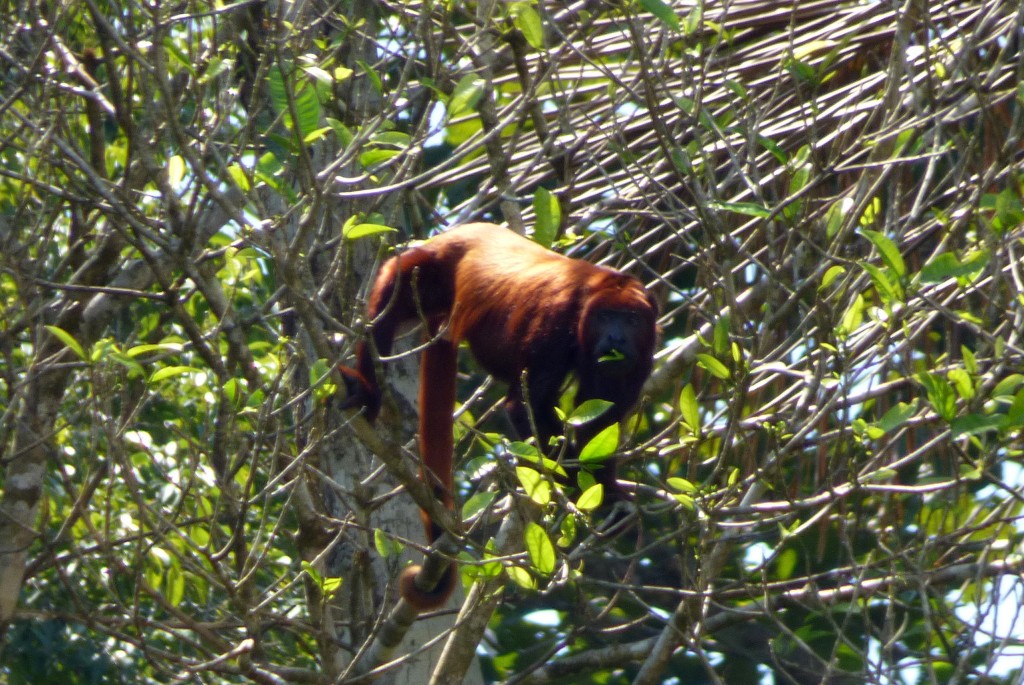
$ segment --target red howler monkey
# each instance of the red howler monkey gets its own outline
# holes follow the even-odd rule
[[[425,321],[430,342],[423,352],[419,390],[421,475],[445,506],[453,509],[453,414],[458,343],[465,340],[482,369],[509,385],[505,405],[519,438],[532,436],[531,415],[543,450],[562,427],[554,409],[568,373],[574,373],[578,381],[576,403],[595,398],[615,402],[607,412],[576,430],[575,445],[582,445],[607,426],[620,421],[635,404],[651,369],[656,336],[657,305],[638,279],[616,271],[554,253],[513,232],[493,224],[477,223],[458,226],[388,260],[381,268],[370,294],[367,316],[372,325],[372,340],[380,356],[391,355],[394,338],[403,326]],[[358,346],[356,369],[341,367],[350,396],[346,406],[364,406],[366,419],[375,420],[382,401],[370,345]],[[455,586],[454,566],[434,591],[426,594],[412,583],[418,568],[406,569],[400,582],[401,595],[420,611],[443,606]],[[617,494],[615,463],[610,460],[596,475],[610,498]],[[433,541],[442,533],[423,511],[428,540]],[[525,370],[526,394],[521,387]]]

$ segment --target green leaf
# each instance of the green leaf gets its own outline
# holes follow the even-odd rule
[[[902,289],[890,279],[886,272],[869,262],[861,262],[859,265],[867,271],[873,282],[876,290],[883,303],[891,303],[895,301],[902,301]]]
[[[921,269],[920,274],[921,280],[926,283],[933,282],[940,282],[956,276],[961,268],[961,264],[958,258],[952,253],[946,252],[935,256]]]
[[[276,177],[281,175],[285,172],[285,168],[283,164],[273,152],[268,151],[261,156],[257,162],[256,169],[258,173]]]
[[[925,389],[929,402],[940,418],[948,422],[952,421],[956,415],[955,400],[955,394],[951,385],[942,377],[932,373],[923,372],[916,375],[916,379]]]
[[[920,275],[922,282],[942,282],[949,278],[965,278],[972,279],[986,268],[989,260],[989,254],[986,250],[971,252],[965,261],[961,261],[952,253],[942,253],[933,258],[921,269]]]
[[[384,233],[395,232],[397,229],[385,225],[369,223],[361,223],[343,227],[343,237],[345,240],[352,241]]]
[[[1006,414],[1006,424],[1007,428],[1015,428],[1024,426],[1024,389],[1015,395],[1012,400]]]
[[[343,581],[342,577],[333,577],[333,576],[324,579],[322,586],[321,585],[324,594],[329,597],[331,596],[341,588]]]
[[[729,338],[731,326],[731,321],[729,315],[724,315],[716,321],[713,331],[712,349],[716,355],[723,355],[729,350]]]
[[[964,365],[967,372],[973,376],[975,376],[979,373],[979,369],[975,355],[967,346],[961,344],[961,354],[964,361]]]
[[[992,226],[997,235],[1003,235],[1007,231],[1021,225],[1024,221],[1024,208],[1019,188],[1015,187],[1007,187],[996,196],[994,204],[995,216]]]
[[[188,530],[188,537],[190,542],[193,546],[201,548],[206,547],[211,544],[211,537],[209,529],[202,526],[191,526]],[[200,500],[205,503],[209,501],[204,498]],[[209,509],[212,511],[212,507]]]
[[[360,154],[359,159],[361,165],[367,169],[371,169],[387,162],[401,154],[399,150],[384,148],[371,148]]]
[[[684,28],[684,34],[689,37],[694,35],[701,27],[703,20],[703,7],[701,3],[696,3],[691,9],[686,18]]]
[[[186,69],[193,78],[197,74],[192,58],[184,52],[181,46],[185,44],[180,39],[166,35],[162,42],[163,48],[167,50],[169,54],[173,56],[178,64]]]
[[[773,155],[780,164],[786,164],[788,160],[787,152],[774,140],[763,136],[756,136],[757,142]],[[737,95],[739,99],[746,101],[748,97],[746,90],[740,84],[730,80],[726,81],[726,85]]]
[[[478,492],[466,500],[462,508],[462,520],[465,521],[470,519],[489,508],[497,496],[497,492]]]
[[[902,155],[915,140],[919,132],[914,128],[905,128],[897,136],[893,152],[890,153],[893,158]]]
[[[152,374],[149,383],[155,383],[176,376],[185,374],[199,370],[192,367],[186,366],[167,366],[159,369]]]
[[[313,87],[307,82],[303,81],[295,94],[295,106],[297,118],[296,127],[301,140],[305,140],[309,134],[319,126],[321,114],[320,105]]]
[[[582,511],[592,511],[600,507],[603,501],[603,486],[599,483],[591,486],[582,492],[576,503],[576,507]]]
[[[844,198],[832,203],[826,213],[826,236],[831,239],[837,234],[842,227],[853,204],[849,198]]]
[[[536,589],[536,583],[534,579],[527,570],[518,566],[509,566],[506,570],[507,574],[512,582],[521,587],[528,590],[532,590]]]
[[[1003,429],[1007,423],[1007,416],[1000,414],[983,415],[979,414],[969,414],[962,417],[958,417],[951,422],[951,434],[954,439],[967,435],[979,435],[988,432],[995,432]]]
[[[592,399],[584,402],[574,409],[566,421],[570,425],[576,427],[583,425],[602,415],[612,407],[614,403],[606,400],[598,399]]]
[[[596,480],[592,473],[591,473],[585,469],[580,469],[577,474],[577,485],[580,491],[585,491],[597,484]]]
[[[540,458],[540,453],[537,447],[529,443],[520,441],[513,441],[508,444],[507,449],[509,453],[519,459],[528,459],[532,461],[539,462]]]
[[[791,75],[795,80],[817,87],[820,84],[819,73],[811,64],[804,60],[800,59],[794,55],[787,60],[785,64]]]
[[[328,85],[333,85],[333,77],[327,71],[320,67],[315,65],[309,65],[302,67],[304,72],[314,79]]]
[[[694,484],[685,478],[677,477],[672,477],[667,480],[667,484],[674,490],[680,493],[687,494],[695,494],[698,489]]]
[[[294,193],[287,184],[282,185],[280,176],[284,170],[283,165],[273,152],[268,152],[261,156],[257,163],[255,171],[255,177],[269,187],[283,194]]]
[[[448,118],[452,119],[475,110],[476,105],[484,91],[484,80],[478,76],[469,74],[460,79],[447,103]]]
[[[825,290],[834,282],[836,278],[846,272],[845,267],[838,265],[829,268],[822,278],[822,281],[819,290]]]
[[[318,403],[325,402],[336,394],[338,389],[330,375],[330,368],[326,360],[322,359],[317,359],[310,368],[309,379],[315,398]]]
[[[171,563],[167,569],[164,578],[165,598],[171,606],[176,607],[180,605],[185,595],[185,577],[178,563]]]
[[[379,73],[379,69],[374,65],[369,64],[364,60],[356,60],[357,65],[361,68],[363,74],[373,86],[375,92],[382,95],[384,91],[383,82]]]
[[[688,383],[681,391],[679,401],[679,406],[683,422],[691,431],[694,435],[699,435],[701,431],[701,424],[699,410],[693,385]]]
[[[528,497],[539,505],[545,506],[551,502],[551,483],[536,470],[525,466],[517,466],[516,471],[517,477],[522,485],[524,490]]]
[[[872,424],[868,424],[863,418],[858,417],[853,420],[852,425],[855,435],[864,436],[872,440],[881,438],[884,434],[884,431]]]
[[[993,398],[1002,397],[1009,397],[1015,395],[1024,382],[1024,375],[1017,373],[1013,373],[998,382],[992,392]]]
[[[473,117],[450,123],[445,127],[445,142],[453,147],[461,145],[482,132],[482,123],[478,117]]]
[[[536,218],[533,236],[534,241],[546,248],[550,248],[557,235],[561,220],[561,208],[557,197],[545,188],[541,187],[534,192],[533,202]]]
[[[772,213],[770,209],[761,204],[746,202],[711,202],[711,207],[715,209],[728,211],[739,214],[759,218],[768,218]]]
[[[670,152],[670,158],[675,168],[683,174],[689,176],[694,174],[693,164],[688,152],[684,149],[674,147]]]
[[[45,328],[68,348],[77,356],[84,361],[87,358],[83,348],[74,338],[71,334],[61,328],[54,325],[46,325]]]
[[[620,429],[618,423],[614,423],[601,431],[582,448],[579,457],[580,463],[593,463],[603,461],[614,454],[619,445]]]
[[[307,144],[311,144],[324,137],[327,133],[333,131],[332,127],[329,126],[325,127],[321,127],[314,130],[309,133],[303,138],[303,142]]]
[[[617,349],[613,349],[598,358],[598,363],[614,363],[622,361],[626,358],[623,352]]]
[[[322,587],[323,579],[313,564],[304,560],[299,564],[303,570],[318,587]]]
[[[224,398],[230,403],[235,406],[235,409],[241,409],[239,402],[242,390],[244,389],[244,382],[236,377],[234,377],[227,380],[222,387]]]
[[[870,482],[890,482],[897,478],[899,474],[898,470],[886,467],[882,467],[870,473],[865,476],[866,480]]]
[[[326,120],[333,129],[338,142],[342,149],[348,148],[354,140],[354,136],[347,126],[338,119],[327,117]]]
[[[533,48],[538,50],[544,48],[544,34],[540,16],[529,2],[515,2],[509,5],[509,12],[512,18],[513,24],[523,35],[529,45]]]
[[[559,476],[566,477],[566,472],[563,466],[556,461],[542,456],[537,447],[528,443],[516,441],[508,444],[506,448],[510,454],[514,456],[518,460],[538,465],[545,472],[552,473]]]
[[[228,175],[239,189],[243,192],[248,192],[251,188],[251,184],[248,176],[244,168],[239,163],[235,163],[228,166],[227,169]]]
[[[179,155],[173,155],[168,160],[167,170],[168,182],[171,187],[175,188],[179,187],[184,177],[186,168],[184,159]]]
[[[840,321],[835,330],[836,335],[841,339],[849,336],[860,327],[863,322],[865,306],[865,302],[863,296],[858,293],[853,302],[844,313]]]
[[[696,505],[694,500],[691,496],[682,494],[672,494],[673,499],[674,499],[688,511],[696,511]]]
[[[293,72],[286,76],[282,68],[273,68],[269,74],[269,91],[272,106],[276,113],[282,116],[286,126],[297,134],[299,140],[303,140],[307,135],[318,127],[320,120],[320,106],[314,89],[310,83],[304,79],[290,78]]]
[[[720,361],[713,356],[708,354],[701,353],[696,355],[698,365],[706,370],[715,377],[724,380],[728,380],[731,375],[729,369]]]
[[[556,543],[559,547],[566,548],[571,546],[577,538],[578,530],[575,516],[566,516],[562,518],[559,526],[560,536]],[[580,501],[584,498],[581,496]]]
[[[883,234],[877,231],[866,229],[861,229],[861,234],[866,238],[871,241],[879,252],[884,263],[895,273],[897,277],[902,278],[906,273],[906,266],[897,246],[892,240]]]
[[[916,401],[910,404],[902,402],[898,403],[892,407],[878,420],[873,424],[877,427],[881,429],[883,433],[887,433],[903,425],[913,416],[917,409]]]
[[[411,138],[409,134],[399,131],[385,131],[374,136],[373,143],[379,145],[389,145],[401,149],[405,149],[409,147],[411,143]]]
[[[554,571],[556,564],[556,554],[554,546],[551,542],[544,528],[534,522],[529,522],[524,533],[525,546],[532,563],[537,570],[544,574],[550,574]]]
[[[788,580],[792,575],[796,568],[800,556],[794,548],[786,548],[775,558],[776,577],[781,580]]]
[[[809,183],[813,169],[810,163],[805,161],[793,167],[789,187],[789,195],[795,195],[805,188]],[[800,150],[801,153],[795,158],[802,161],[807,159],[806,147]]]
[[[680,31],[681,27],[679,19],[670,5],[661,0],[639,0],[639,3],[642,8],[652,14],[662,22],[675,31]]]
[[[379,529],[374,529],[374,545],[379,555],[384,558],[396,556],[401,553],[404,547],[398,540]]]
[[[875,225],[882,211],[881,200],[877,197],[872,197],[865,207],[861,215],[858,220],[859,226],[866,227]]]
[[[233,68],[234,60],[217,57],[213,57],[207,61],[208,66],[198,78],[197,82],[201,84],[205,85],[217,80],[223,75],[229,74]],[[191,60],[189,60],[190,64],[190,72],[192,69]]]
[[[947,372],[947,378],[955,389],[960,398],[964,400],[969,400],[973,398],[975,394],[973,381],[968,372],[964,369],[954,368]]]

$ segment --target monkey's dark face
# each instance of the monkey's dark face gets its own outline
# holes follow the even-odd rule
[[[595,312],[588,323],[590,328],[588,337],[591,342],[590,359],[604,370],[611,372],[621,369],[625,370],[635,365],[638,359],[641,347],[648,336],[646,332],[649,327],[644,316],[635,311],[603,309]]]

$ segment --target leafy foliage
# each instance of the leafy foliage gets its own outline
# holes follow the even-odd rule
[[[491,410],[502,397],[465,361],[457,426],[463,529],[452,530],[465,580],[493,591],[442,637],[465,649],[441,670],[454,679],[476,648],[489,679],[534,682],[1015,682],[1020,679],[1024,394],[1024,321],[1021,17],[1014,3],[688,3],[640,0],[608,4],[240,3],[62,3],[7,9],[0,83],[0,486],[0,678],[10,682],[333,682],[363,668],[401,558],[418,554],[412,498],[392,493],[396,481],[415,495],[415,480],[399,446],[409,435],[409,403],[393,402],[378,434],[338,408],[334,368],[364,331],[358,313],[383,247],[426,237],[435,227],[479,218],[528,227],[540,244],[643,276],[662,303],[663,342],[638,416],[597,436],[584,449],[577,481],[552,447],[508,440]],[[617,455],[635,486],[634,505],[612,515],[587,469]],[[571,387],[562,410],[569,432],[604,408],[571,406]],[[405,368],[395,361],[388,376],[400,398]]]

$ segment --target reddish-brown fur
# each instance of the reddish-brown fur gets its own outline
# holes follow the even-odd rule
[[[562,428],[554,410],[569,372],[578,378],[577,403],[590,399],[605,399],[616,403],[606,414],[576,430],[575,445],[583,445],[600,430],[622,419],[635,403],[651,369],[656,336],[656,303],[638,280],[622,273],[554,253],[519,235],[493,224],[477,223],[458,226],[386,261],[378,274],[367,305],[374,345],[381,356],[391,355],[394,337],[407,325],[425,321],[432,340],[422,358],[419,399],[421,476],[434,487],[437,497],[447,508],[453,508],[453,413],[458,343],[466,340],[480,367],[509,386],[505,405],[516,430],[523,439],[531,435],[530,413],[543,448]],[[364,406],[367,419],[375,420],[382,398],[370,346],[364,343],[358,347],[356,369],[342,368],[351,398],[346,404]],[[417,568],[407,569],[400,584],[404,598],[421,610],[437,608],[447,601],[455,582],[455,567],[431,594],[424,593],[411,583]],[[617,494],[615,463],[611,461],[596,475],[610,498]],[[432,541],[441,533],[423,513],[428,538]],[[625,358],[619,361],[598,360],[614,351]],[[524,402],[522,379],[524,371],[530,408]]]

